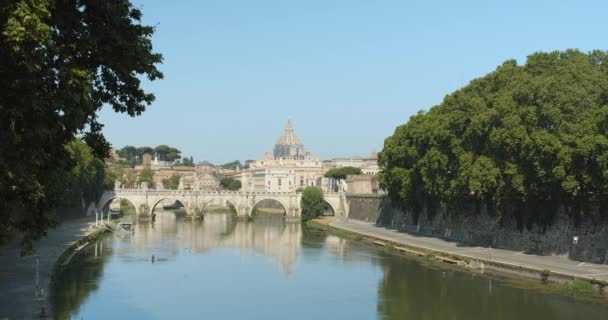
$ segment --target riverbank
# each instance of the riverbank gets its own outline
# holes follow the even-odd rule
[[[94,217],[80,218],[62,222],[58,227],[49,231],[46,237],[36,242],[34,246],[35,252],[32,256],[20,257],[19,239],[15,239],[6,245],[0,248],[0,319],[30,319],[39,317],[42,307],[45,307],[47,314],[51,314],[50,305],[48,301],[50,291],[50,284],[54,268],[59,260],[68,258],[71,247],[78,246],[79,241],[95,232],[90,227],[94,222]],[[36,297],[36,267],[38,259],[38,279],[39,287],[43,289],[43,295]]]
[[[402,252],[432,258],[446,263],[459,265],[466,268],[475,270],[500,273],[515,278],[523,278],[542,280],[568,286],[574,283],[584,282],[593,286],[597,289],[603,288],[605,293],[608,284],[608,266],[574,261],[562,256],[541,256],[506,250],[469,246],[436,238],[418,236],[376,226],[370,223],[354,220],[344,221],[323,219],[313,222],[329,227],[335,233],[346,233],[358,237],[362,237],[376,245]],[[604,296],[608,303],[608,297]]]

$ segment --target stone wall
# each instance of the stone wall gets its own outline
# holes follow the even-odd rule
[[[482,210],[476,213],[472,212],[465,212],[461,214],[451,215],[435,214],[432,218],[424,211],[419,215],[417,224],[413,213],[408,210],[399,209],[392,205],[387,197],[371,195],[365,196],[348,196],[349,208],[349,218],[369,222],[373,222],[380,226],[392,228],[409,233],[441,238],[451,241],[456,241],[471,245],[492,247],[545,255],[566,255],[575,260],[598,263],[608,263],[608,223],[604,207],[588,214],[583,222],[577,225],[568,215],[563,207],[559,209],[555,219],[550,226],[543,228],[534,226],[520,230],[514,220],[498,222],[498,218]]]

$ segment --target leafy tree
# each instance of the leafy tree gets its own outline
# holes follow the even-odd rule
[[[195,166],[192,155],[191,157],[188,158],[188,157],[183,158],[182,163],[180,163],[184,166],[189,166],[193,167]]]
[[[326,208],[323,191],[319,188],[315,187],[306,187],[302,192],[301,206],[302,212],[302,221],[305,222],[320,216],[323,214]]]
[[[64,180],[67,184],[68,193],[65,197],[73,201],[76,200],[78,204],[82,204],[84,209],[91,202],[97,201],[101,196],[105,190],[110,190],[113,186],[113,181],[107,177],[107,167],[101,159],[95,157],[90,147],[80,139],[76,139],[68,144],[66,147],[69,156],[75,164],[70,174],[66,175]]]
[[[175,148],[165,145],[160,145],[155,148],[154,149],[155,152],[159,154],[160,159],[165,161],[169,161],[171,162],[181,158],[180,153],[181,155],[181,151]]]
[[[141,184],[142,182],[146,182],[148,183],[148,187],[152,188],[154,185],[154,178],[153,180],[154,175],[154,171],[150,168],[146,167],[147,168],[143,168],[139,174],[138,180],[138,184]]]
[[[132,161],[132,160],[136,159],[137,155],[138,155],[137,148],[133,146],[126,146],[121,149],[117,150],[117,153],[119,157],[123,158],[128,161]]]
[[[140,164],[143,158],[143,155],[148,154],[152,156],[153,154],[154,156],[154,149],[150,147],[139,147],[135,150]]]
[[[385,140],[384,148],[379,157],[379,162],[384,171],[380,176],[380,182],[394,201],[420,213],[425,206],[431,212],[442,209],[449,214],[457,214],[462,209],[484,204],[500,218],[514,217],[521,227],[535,223],[545,225],[551,223],[559,205],[566,205],[575,217],[582,218],[589,208],[598,204],[600,195],[608,190],[608,53],[601,51],[594,51],[586,54],[576,50],[562,52],[536,53],[529,56],[525,65],[519,65],[513,60],[507,61],[487,76],[474,80],[467,86],[447,96],[441,104],[411,117],[409,122],[397,128],[394,134]]]
[[[179,174],[174,174],[168,178],[162,180],[162,182],[164,189],[177,190],[179,186],[180,178],[181,178]]]
[[[325,173],[325,177],[339,179],[346,179],[347,174],[348,175],[360,175],[362,172],[360,168],[348,166],[346,167],[336,168],[332,169]]]
[[[239,160],[235,160],[235,161],[227,163],[224,164],[220,166],[220,167],[224,169],[235,170],[238,168],[242,168],[241,162]]]
[[[132,170],[128,170],[130,171],[125,171],[124,175],[120,181],[124,188],[135,188],[137,187],[138,177],[134,171]]]
[[[254,160],[246,160],[244,164],[243,169],[248,169],[252,166],[250,165],[256,161]]]
[[[232,191],[236,191],[240,189],[241,189],[242,186],[241,181],[237,180],[232,177],[222,177],[220,181],[220,186],[225,189]]]
[[[100,1],[83,1],[16,0],[0,2],[0,138],[0,213],[0,242],[15,232],[23,233],[22,243],[23,253],[31,251],[32,241],[46,234],[47,229],[56,224],[52,212],[62,203],[65,192],[63,178],[76,166],[69,157],[66,145],[80,135],[98,159],[109,155],[109,146],[101,131],[103,125],[98,122],[97,111],[105,105],[119,112],[134,116],[141,114],[154,99],[153,95],[143,91],[140,86],[143,76],[152,81],[163,77],[156,67],[162,60],[162,56],[152,52],[151,37],[155,29],[141,24],[142,12],[126,0]]]

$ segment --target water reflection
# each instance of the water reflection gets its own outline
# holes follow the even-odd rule
[[[161,213],[154,224],[138,224],[132,237],[110,236],[90,247],[58,278],[53,288],[53,302],[56,319],[82,318],[87,319],[192,319],[196,318],[223,319],[388,319],[551,319],[606,319],[607,306],[580,303],[568,298],[523,291],[483,277],[451,271],[437,270],[405,258],[383,254],[366,245],[317,232],[302,231],[300,224],[287,222],[283,218],[262,216],[251,222],[237,221],[226,214],[209,214],[204,221],[180,220],[170,213]],[[153,254],[157,259],[153,265],[149,259]]]
[[[239,221],[231,215],[225,214],[208,214],[204,221],[197,220],[184,223],[177,223],[176,216],[170,212],[160,213],[154,224],[141,224],[137,226],[135,236],[122,239],[121,253],[135,252],[139,253],[162,252],[165,257],[173,257],[183,250],[188,250],[193,254],[204,254],[211,250],[224,248],[231,249],[239,249],[243,252],[253,249],[257,253],[274,259],[288,276],[297,260],[302,236],[302,231],[299,223],[287,221],[281,217],[262,216],[251,222]]]

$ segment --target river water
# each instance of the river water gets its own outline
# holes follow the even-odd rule
[[[238,221],[225,214],[209,214],[204,221],[180,220],[171,212],[160,213],[154,224],[137,224],[133,236],[108,236],[89,246],[59,275],[52,289],[52,302],[56,319],[290,319],[435,319],[439,320],[512,319],[586,319],[608,319],[608,306],[577,301],[569,297],[519,289],[486,277],[463,272],[438,269],[416,260],[384,253],[365,244],[311,231],[304,232],[299,223],[287,222],[281,217],[261,216],[250,222]]]

